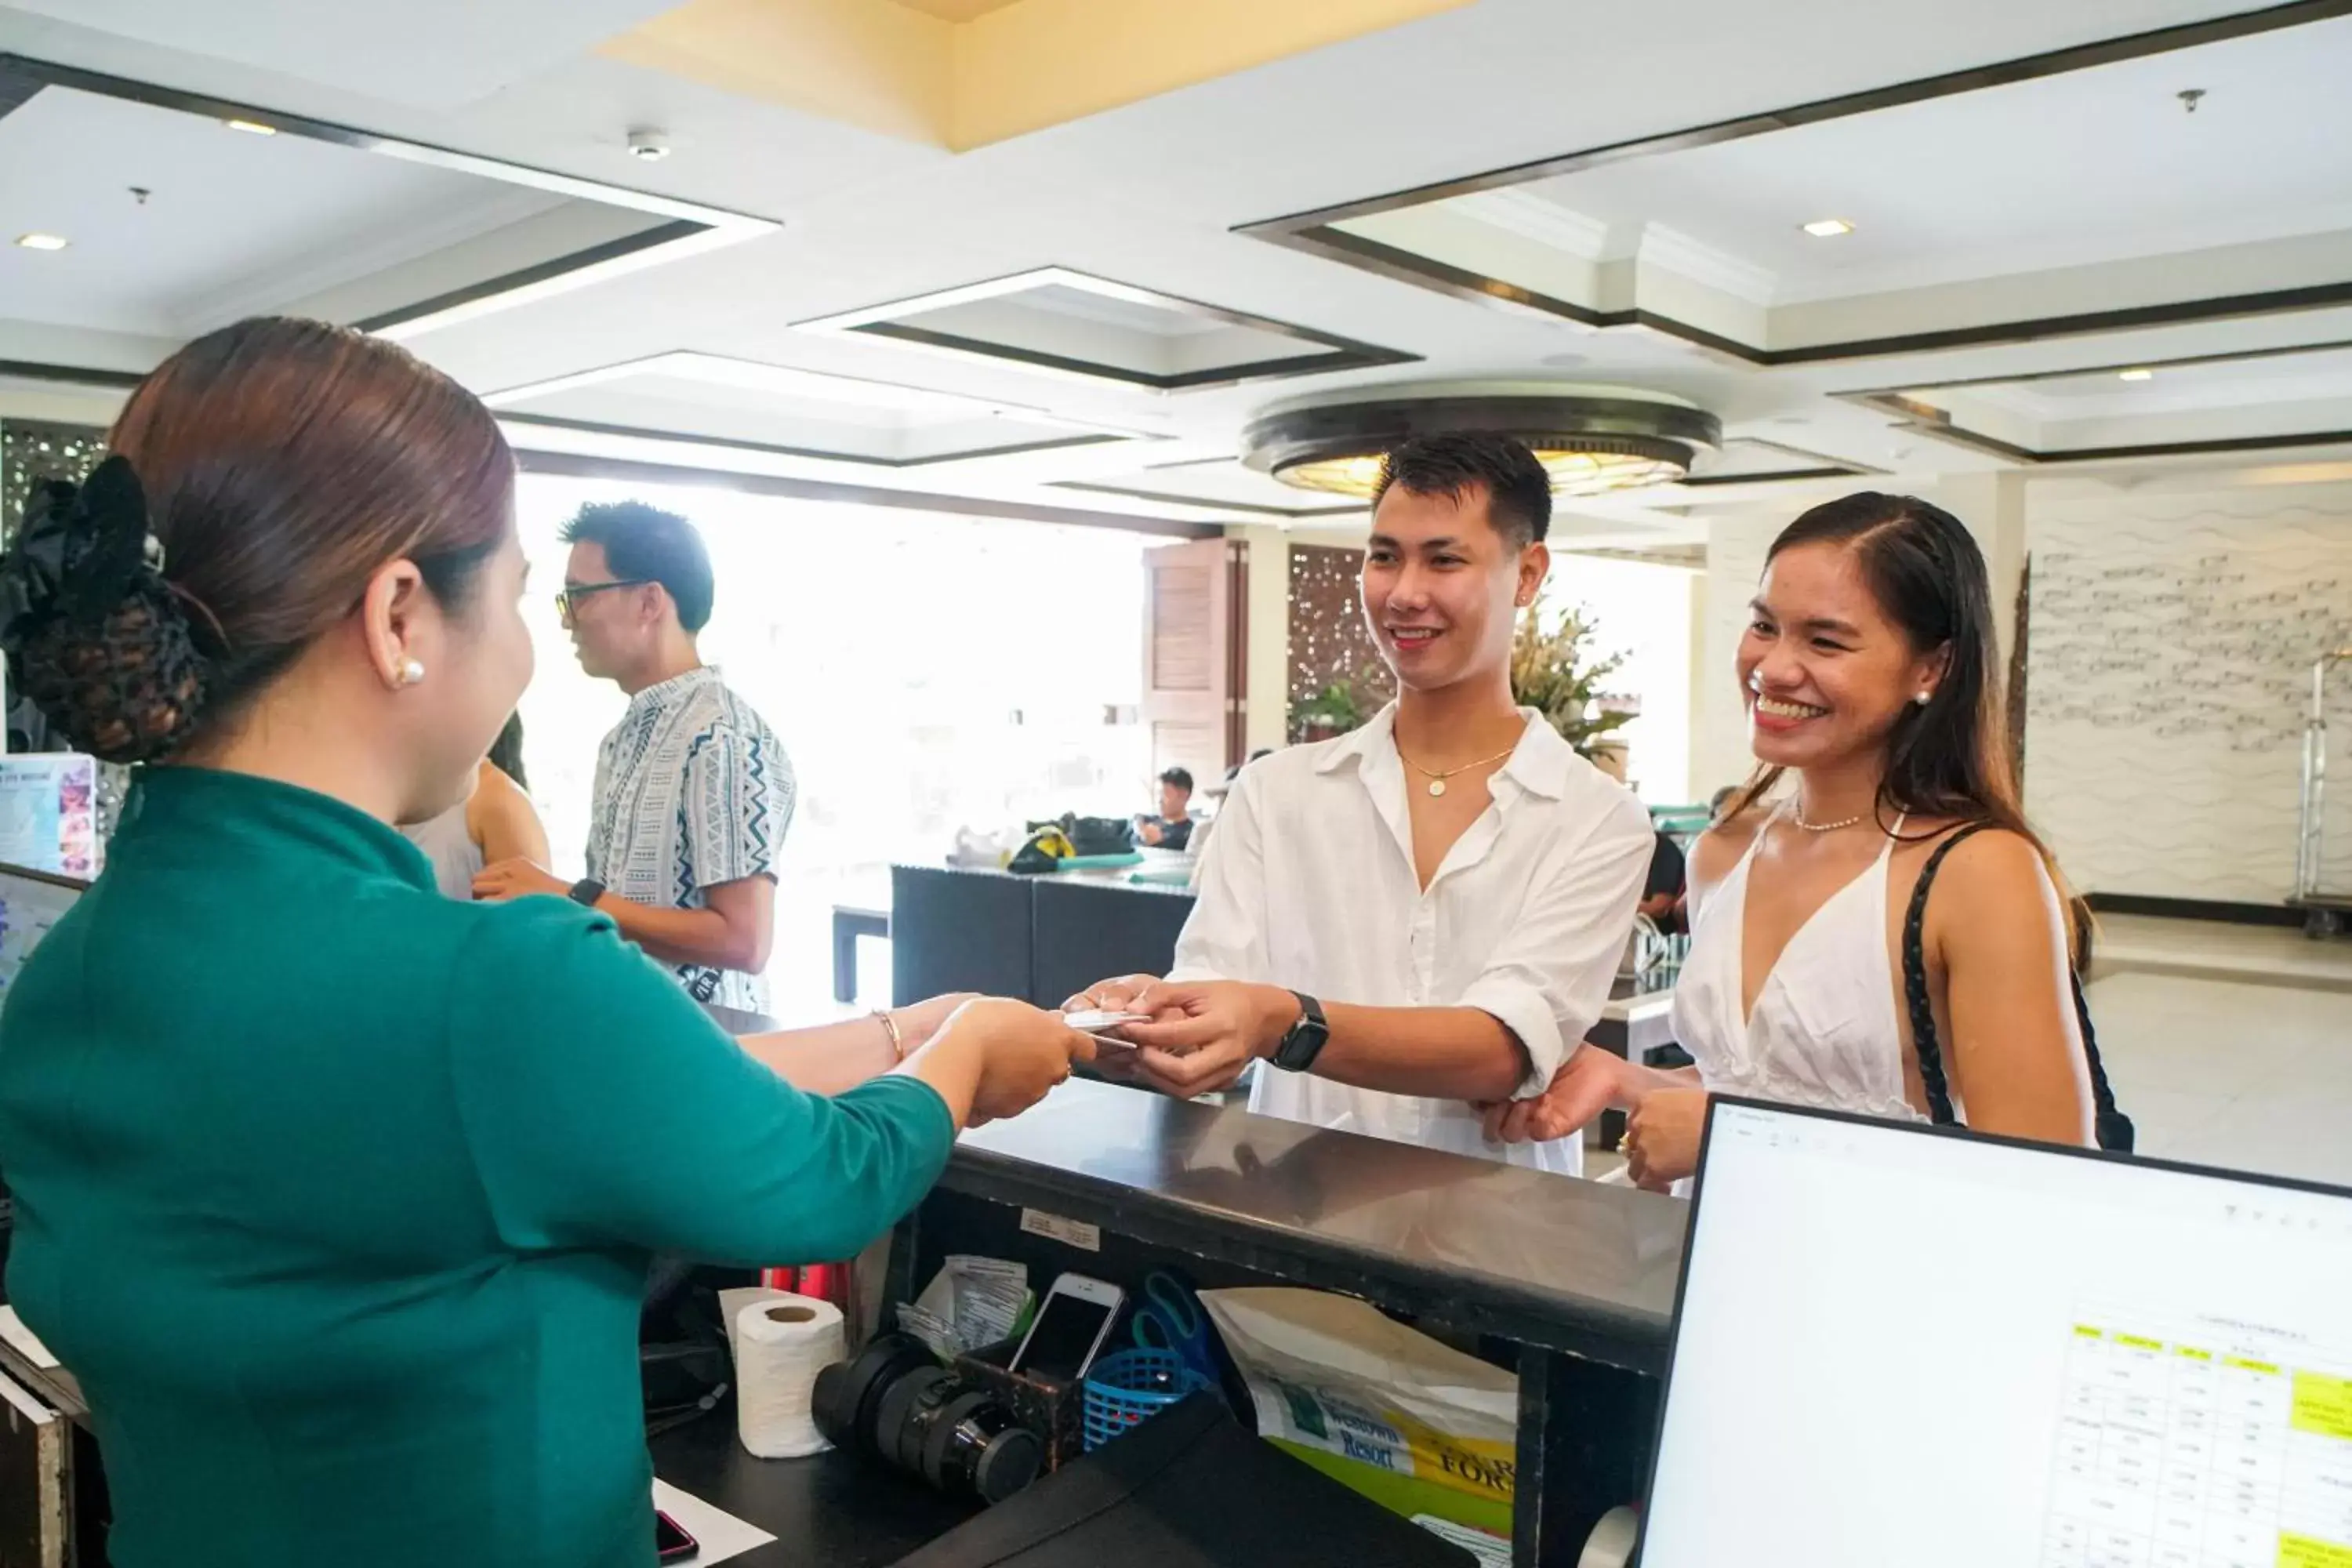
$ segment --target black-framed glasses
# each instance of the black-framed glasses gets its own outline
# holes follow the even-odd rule
[[[578,601],[587,596],[610,590],[647,585],[650,580],[618,580],[590,584],[569,584],[554,595],[561,626],[567,630],[572,628]]]

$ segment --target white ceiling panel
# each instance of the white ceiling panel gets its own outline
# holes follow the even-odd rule
[[[884,465],[914,465],[961,460],[1027,449],[1122,440],[1127,433],[1053,416],[1041,410],[894,384],[845,377],[712,354],[677,351],[492,393],[486,401],[505,415],[561,420],[691,438],[747,443],[803,456]]]
[[[1146,465],[1124,471],[1056,482],[1054,488],[1165,504],[1209,507],[1230,511],[1238,517],[1321,523],[1331,519],[1361,521],[1368,513],[1364,504],[1338,497],[1299,489],[1244,466],[1236,457],[1221,457]]]
[[[198,116],[51,87],[0,121],[0,225],[8,238],[30,229],[68,237],[69,248],[48,255],[0,247],[0,315],[53,324],[182,336],[215,324],[215,316],[268,309],[543,212],[562,200],[520,187],[286,135],[256,137]]]
[[[2352,228],[2351,16],[1589,170],[1522,188],[1609,230],[1608,247],[1631,253],[1644,225],[1664,226],[1771,275],[1778,302],[1837,298]],[[1804,222],[1834,217],[1853,223],[1852,235],[1820,239],[1801,232]],[[2177,95],[2189,88],[2205,92],[2191,114]]]

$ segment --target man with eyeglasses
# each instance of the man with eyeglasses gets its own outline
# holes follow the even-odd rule
[[[521,859],[488,867],[475,883],[478,899],[503,900],[541,893],[567,896],[610,916],[626,938],[668,966],[696,999],[747,1011],[766,1011],[764,972],[772,946],[775,888],[772,862],[793,812],[796,784],[788,757],[766,724],[699,657],[696,638],[709,618],[715,592],[712,569],[700,536],[686,519],[636,501],[585,506],[563,531],[571,553],[557,607],[585,673],[616,683],[631,699],[628,710],[600,747],[584,879],[568,888],[549,870]]]

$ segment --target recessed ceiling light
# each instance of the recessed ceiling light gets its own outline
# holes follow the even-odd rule
[[[230,129],[248,133],[265,136],[273,136],[278,133],[278,129],[272,125],[243,119],[228,119],[223,122]]]
[[[2135,367],[2122,370],[2118,374],[2118,380],[2135,383],[2151,381],[2156,374],[2153,369],[2143,367]]]
[[[44,251],[58,251],[67,247],[70,242],[64,237],[42,232],[33,232],[19,236],[15,242],[18,247],[29,249]]]
[[[1801,226],[1804,232],[1816,237],[1834,237],[1848,235],[1854,231],[1854,225],[1846,219],[1832,217],[1815,220]]]

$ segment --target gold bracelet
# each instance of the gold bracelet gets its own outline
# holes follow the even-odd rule
[[[885,1031],[896,1060],[903,1061],[907,1054],[903,1037],[895,1019],[887,1010],[873,1010],[871,1016],[880,1023]]]

